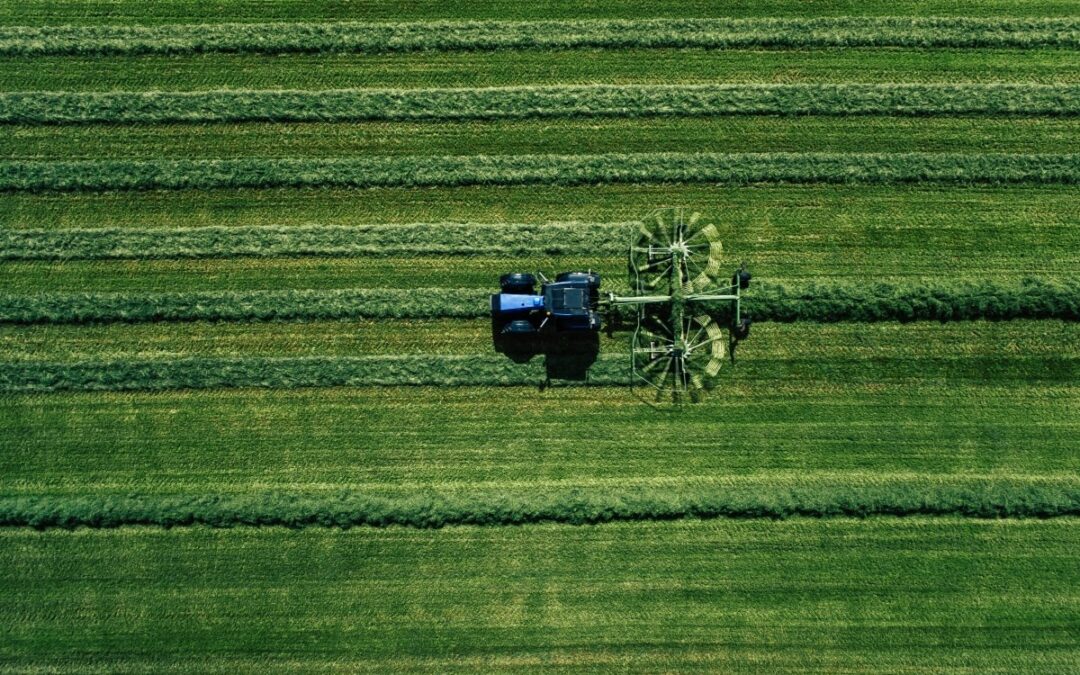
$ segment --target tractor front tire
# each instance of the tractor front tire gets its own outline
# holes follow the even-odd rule
[[[503,328],[502,333],[506,335],[517,336],[533,335],[538,331],[533,324],[527,320],[514,320],[509,323]]]

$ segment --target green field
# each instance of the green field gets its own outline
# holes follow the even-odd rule
[[[0,0],[0,617],[0,672],[1075,672],[1080,669],[1080,143],[1080,7],[1072,0],[599,2],[230,0]],[[671,409],[629,382],[628,314],[599,336],[596,362],[573,349],[514,359],[494,348],[486,298],[506,271],[598,270],[607,290],[628,291],[626,247],[639,218],[661,205],[684,205],[715,225],[724,243],[724,276],[745,260],[755,277],[742,302],[754,328],[702,401]]]

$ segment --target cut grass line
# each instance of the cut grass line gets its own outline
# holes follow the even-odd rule
[[[0,295],[0,323],[18,324],[55,323],[181,321],[255,321],[366,318],[480,318],[489,315],[489,290],[436,288],[400,289],[353,289],[261,291],[215,291],[172,293],[56,293],[25,295]],[[866,321],[1059,319],[1080,321],[1080,279],[1058,281],[1032,278],[1013,285],[983,281],[933,285],[919,284],[816,284],[797,289],[774,284],[756,284],[743,301],[743,311],[758,321]],[[619,316],[624,320],[633,314],[630,308],[620,306]]]
[[[97,321],[137,322],[210,320],[219,321],[284,320],[361,318],[477,318],[489,312],[489,291],[475,289],[419,288],[415,289],[352,289],[264,291],[242,292],[218,291],[183,293],[97,293],[0,296],[0,323],[75,323]]]
[[[368,256],[499,255],[503,256],[552,255],[619,255],[625,253],[633,223],[556,223],[540,224],[484,223],[419,223],[400,225],[247,227],[70,229],[66,230],[0,230],[0,260],[83,260],[324,256]]]
[[[434,491],[395,497],[348,490],[329,494],[267,492],[242,494],[62,496],[0,496],[0,527],[59,528],[145,526],[172,527],[198,525],[217,527],[271,526],[306,527],[405,526],[419,528],[437,528],[453,525],[499,526],[544,523],[583,525],[617,521],[663,521],[689,518],[786,519],[794,517],[839,518],[885,516],[947,516],[989,519],[1014,518],[1050,518],[1080,515],[1080,487],[1075,480],[912,480],[886,484],[846,485],[807,481],[798,486],[756,485],[749,487],[704,484],[612,487],[603,489],[559,488],[486,491]]]
[[[12,92],[41,91],[179,91],[227,89],[276,90],[323,90],[359,87],[398,89],[590,84],[835,83],[863,82],[1012,83],[1074,84],[1080,81],[1080,51],[1061,48],[1031,50],[1001,49],[917,49],[834,48],[815,50],[759,50],[657,49],[472,52],[412,53],[356,56],[352,54],[294,54],[282,55],[234,54],[154,55],[103,58],[95,56],[36,56],[30,69],[25,56],[0,57],[0,90]]]
[[[913,84],[812,84],[772,85],[727,84],[723,85],[611,85],[461,89],[361,89],[317,91],[97,92],[16,92],[0,94],[0,122],[25,124],[227,122],[300,122],[513,119],[564,117],[626,117],[737,115],[1026,115],[1071,116],[1080,113],[1080,86],[1031,84],[953,85]]]
[[[671,153],[612,154],[590,155],[410,156],[321,159],[277,159],[37,162],[33,161],[0,161],[0,191],[93,191],[122,190],[305,187],[453,187],[479,185],[568,185],[631,183],[724,183],[728,184],[783,183],[878,184],[928,183],[965,185],[986,184],[1073,184],[1080,181],[1080,154],[952,154],[908,153],[886,154],[774,153],[717,154]]]
[[[1013,48],[1080,47],[1080,20],[1071,18],[849,17],[826,18],[680,19],[514,21],[432,21],[401,23],[289,23],[60,26],[11,26],[0,28],[0,55],[80,55],[185,54],[215,52],[276,54],[349,52],[358,53],[523,49],[631,48],[815,48],[828,47]]]
[[[526,363],[517,363],[500,355],[482,356],[400,356],[277,358],[204,358],[165,360],[130,360],[109,362],[43,363],[0,363],[0,393],[36,393],[70,391],[157,391],[183,389],[332,387],[337,386],[542,386],[557,382],[610,386],[628,385],[630,377],[627,355],[603,357],[590,364],[584,361],[585,357],[571,353],[560,359],[535,358]],[[576,377],[567,377],[572,370]]]

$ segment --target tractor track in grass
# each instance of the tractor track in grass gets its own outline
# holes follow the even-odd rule
[[[0,324],[64,324],[97,322],[212,321],[287,321],[356,318],[406,319],[439,318],[483,318],[490,314],[489,296],[493,290],[472,288],[362,289],[229,291],[166,293],[54,293],[0,295]],[[815,284],[794,288],[776,284],[757,284],[746,294],[744,309],[757,321],[934,321],[1041,319],[1080,320],[1080,279],[1055,280],[1031,278],[1012,284],[985,281],[930,284]],[[633,309],[620,307],[618,317],[630,319]]]
[[[463,89],[360,89],[317,91],[226,90],[195,92],[0,92],[0,123],[31,124],[269,122],[428,121],[548,118],[712,116],[752,115],[911,116],[982,115],[987,116],[1074,116],[1080,113],[1080,85],[1023,84],[727,84],[705,85],[613,85],[522,87]]]
[[[0,192],[87,192],[121,190],[180,190],[221,188],[330,187],[455,187],[489,185],[591,185],[625,183],[704,183],[745,185],[768,183],[1003,185],[1008,184],[1074,184],[1080,181],[1080,154],[961,154],[939,153],[845,154],[823,153],[612,153],[592,155],[406,156],[321,159],[30,161],[0,161]]]
[[[454,525],[502,526],[547,523],[586,525],[617,521],[663,521],[692,518],[713,519],[864,518],[878,516],[948,516],[985,519],[1070,517],[1080,515],[1080,482],[1068,479],[922,479],[852,485],[827,481],[741,486],[737,483],[699,481],[658,486],[624,486],[601,488],[543,488],[436,490],[396,496],[358,490],[323,493],[272,492],[172,495],[78,495],[0,496],[0,527],[59,528],[145,526],[171,527],[201,525],[216,527],[272,526],[349,528],[354,526],[436,528]]]
[[[355,53],[482,51],[514,49],[711,48],[813,48],[834,47],[1011,48],[1080,47],[1080,20],[1073,18],[866,17],[827,17],[823,18],[765,18],[557,20],[545,21],[433,21],[398,23],[335,22],[331,23],[220,23],[216,24],[8,26],[0,27],[0,55],[96,55],[185,54],[214,52],[270,54],[351,52]]]

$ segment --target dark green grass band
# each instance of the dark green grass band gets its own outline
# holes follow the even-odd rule
[[[0,260],[76,260],[317,256],[468,255],[622,255],[626,252],[633,223],[552,223],[544,224],[480,223],[418,223],[397,225],[248,227],[67,229],[25,230],[0,230]]]
[[[683,183],[743,184],[772,183],[898,184],[907,183],[970,184],[1072,184],[1080,182],[1080,154],[952,154],[908,153],[886,154],[779,153],[712,154],[708,153],[640,153],[583,155],[412,156],[320,159],[281,159],[106,161],[0,161],[0,191],[92,191],[125,190],[306,187],[446,187],[480,185],[557,185]]]
[[[366,318],[406,319],[411,318],[482,318],[490,314],[489,295],[497,290],[497,279],[492,279],[492,289],[353,289],[258,291],[214,291],[175,293],[53,293],[33,295],[0,295],[0,323],[18,324],[55,323],[181,321],[255,321]],[[756,283],[743,299],[743,311],[757,321],[866,321],[1058,319],[1080,321],[1080,279],[1053,280],[1029,279],[1017,284],[978,282],[897,285],[891,284],[819,284],[794,289],[767,283]],[[620,315],[624,320],[632,315],[632,310],[622,306]]]
[[[890,484],[848,486],[810,483],[802,486],[740,485],[528,489],[449,492],[426,491],[412,496],[381,496],[354,490],[320,495],[274,492],[229,495],[93,496],[50,496],[0,497],[0,527],[57,528],[143,526],[170,527],[200,525],[215,527],[265,526],[306,527],[402,526],[428,528],[467,524],[498,526],[546,523],[582,525],[618,521],[652,521],[690,518],[783,519],[794,517],[950,516],[976,518],[1050,518],[1080,515],[1080,486],[1071,481],[976,479],[944,482],[911,480]]]
[[[737,84],[729,85],[612,85],[447,89],[297,91],[130,92],[32,92],[0,94],[0,122],[26,124],[290,121],[324,122],[378,120],[387,121],[545,118],[550,117],[617,117],[743,115],[1043,115],[1070,116],[1080,114],[1080,86],[1028,84],[948,85],[920,84],[806,84],[780,85]]]
[[[627,355],[606,356],[590,364],[587,356],[569,351],[555,360],[536,357],[523,364],[497,354],[481,356],[392,356],[281,358],[209,358],[62,363],[0,363],[0,393],[40,393],[66,391],[151,391],[185,389],[248,388],[289,388],[345,386],[543,386],[556,383],[622,386],[630,383],[629,362]]]
[[[0,55],[60,55],[183,54],[211,52],[256,53],[387,52],[518,49],[661,48],[702,47],[709,48],[894,47],[967,48],[990,47],[1080,47],[1080,19],[1062,18],[836,17],[832,18],[672,19],[517,21],[430,21],[407,23],[363,23],[359,22],[232,24],[52,26],[45,27],[17,26],[0,28]]]

